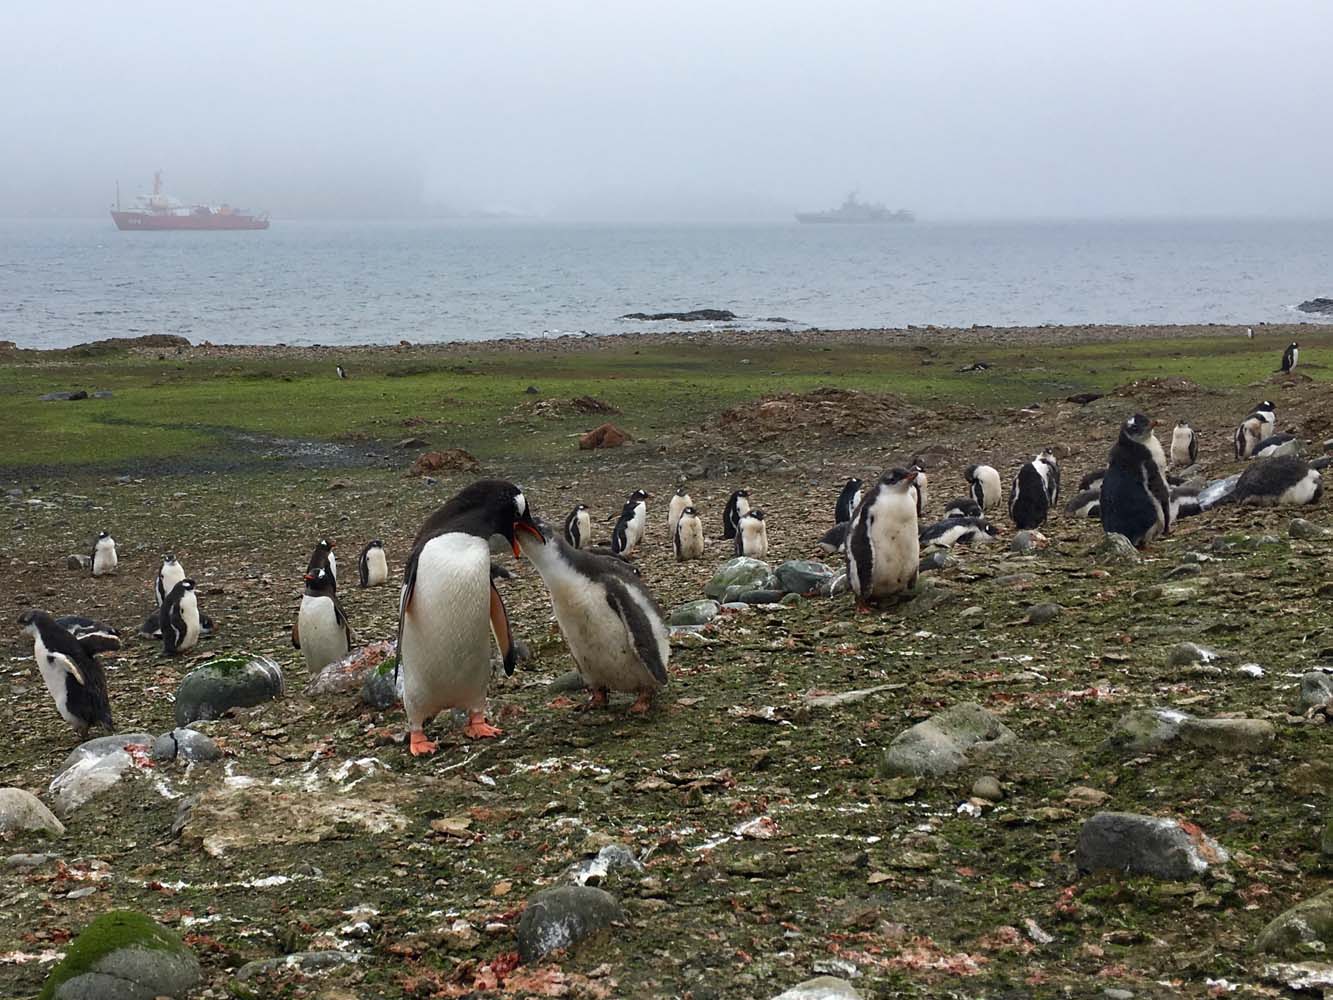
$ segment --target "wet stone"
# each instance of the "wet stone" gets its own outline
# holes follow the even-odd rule
[[[198,962],[190,951],[173,932],[136,911],[118,910],[104,913],[92,921],[70,945],[63,960],[51,970],[39,1000],[156,1000],[163,997],[184,999],[192,995],[201,978]]]
[[[1117,533],[1107,533],[1097,547],[1095,553],[1098,562],[1109,563],[1136,563],[1141,561],[1141,555],[1127,537]]]
[[[1333,946],[1333,888],[1306,899],[1282,913],[1263,928],[1255,942],[1255,949],[1260,952],[1283,955],[1295,955],[1305,952],[1324,954]]]
[[[1321,670],[1305,672],[1301,677],[1297,708],[1302,712],[1333,705],[1333,673]]]
[[[1185,881],[1197,878],[1214,866],[1227,863],[1229,856],[1223,847],[1194,825],[1177,820],[1129,813],[1104,812],[1087,819],[1080,831],[1075,859],[1080,870],[1091,872],[1104,870],[1151,876],[1168,880]]]
[[[194,721],[219,718],[231,709],[254,706],[281,696],[285,690],[281,667],[269,657],[261,656],[247,660],[239,657],[225,658],[208,662],[187,674],[177,689],[175,704],[175,719],[178,726],[183,727]]]
[[[164,761],[178,760],[186,763],[207,762],[222,758],[222,751],[212,739],[204,734],[188,728],[178,728],[157,738],[152,745],[152,755],[155,760]]]
[[[1288,527],[1289,534],[1293,539],[1304,540],[1325,540],[1333,538],[1333,530],[1313,523],[1303,518],[1293,518]]]
[[[976,703],[962,703],[907,729],[896,737],[885,752],[879,768],[880,777],[903,775],[916,776],[938,776],[954,772],[966,763],[968,753],[985,750],[1014,740],[1016,736],[993,715]]]
[[[540,891],[529,900],[518,925],[517,941],[520,958],[523,963],[537,962],[555,950],[569,948],[625,919],[624,911],[614,896],[602,890],[585,886],[571,886]]]
[[[772,572],[768,564],[760,560],[742,556],[734,558],[723,564],[705,587],[705,596],[716,599],[723,599],[730,589],[737,588],[748,590],[767,588],[772,577]]]
[[[835,571],[824,563],[814,560],[790,560],[779,565],[775,570],[776,588],[783,592],[807,595],[818,593],[820,587],[831,581],[835,575]]]
[[[64,826],[46,806],[32,794],[22,789],[10,787],[0,789],[0,836],[30,834],[53,837],[60,837],[65,831]]]
[[[718,602],[711,599],[704,599],[689,602],[677,608],[671,613],[668,624],[673,625],[696,626],[705,625],[717,615],[719,608]]]

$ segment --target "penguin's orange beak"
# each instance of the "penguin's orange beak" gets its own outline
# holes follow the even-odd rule
[[[311,582],[317,578],[313,575],[308,573],[303,576],[304,581]]]
[[[515,535],[513,543],[513,553],[516,558],[521,556],[522,554],[517,535],[523,533],[530,535],[540,542],[544,544],[545,537],[539,528],[534,524],[528,521],[516,521],[513,526]]]
[[[918,470],[909,470],[905,478],[907,482],[914,481],[918,476]]]
[[[1155,428],[1159,426],[1159,421],[1152,419],[1150,422],[1150,428]]]

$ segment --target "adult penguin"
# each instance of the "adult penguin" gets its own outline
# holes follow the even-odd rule
[[[408,559],[401,598],[398,643],[398,669],[404,670],[404,704],[409,724],[409,748],[412,755],[432,754],[438,747],[425,737],[424,724],[446,708],[460,707],[469,713],[464,733],[473,739],[497,736],[502,731],[485,722],[486,695],[491,675],[489,636],[493,635],[502,654],[505,672],[511,674],[517,661],[506,610],[491,577],[490,539],[497,536],[507,541],[516,556],[520,553],[514,535],[516,524],[534,525],[525,495],[515,484],[500,480],[484,480],[471,484],[428,517],[418,533]]]
[[[591,544],[591,520],[589,509],[586,504],[578,503],[569,513],[565,519],[563,529],[566,542],[575,549],[582,549]]]
[[[1044,461],[1038,459],[1023,464],[1012,482],[1009,507],[1010,516],[1018,529],[1029,530],[1040,528],[1048,517],[1051,498],[1047,480],[1049,469]]]
[[[834,520],[835,525],[850,522],[852,515],[862,496],[862,480],[853,477],[848,479],[843,486],[835,503]]]
[[[749,494],[748,490],[740,489],[733,492],[729,498],[723,512],[723,540],[735,539],[740,520],[750,509]]]
[[[885,475],[864,498],[854,514],[847,537],[848,582],[857,599],[859,611],[867,611],[871,602],[909,589],[915,585],[919,569],[920,551],[915,498],[911,489],[916,474],[908,469],[896,468]]]
[[[1171,529],[1171,510],[1170,492],[1156,454],[1160,447],[1153,448],[1155,422],[1137,412],[1122,424],[1117,441],[1109,455],[1106,475],[1102,483],[1100,513],[1104,532],[1123,535],[1139,548]]]
[[[292,645],[302,652],[307,668],[312,674],[346,656],[354,640],[353,632],[339,603],[335,587],[326,568],[320,567],[312,574],[306,574],[304,591],[299,611],[292,632]]]
[[[196,645],[202,633],[202,621],[198,606],[194,581],[188,578],[179,582],[168,595],[160,611],[160,626],[164,655],[173,656],[186,651]]]
[[[1299,344],[1294,341],[1285,349],[1282,359],[1280,370],[1283,373],[1289,373],[1295,370],[1297,366],[1299,358]]]
[[[86,740],[92,726],[103,726],[110,732],[114,732],[104,672],[95,655],[95,651],[75,637],[44,611],[33,609],[23,613],[18,620],[21,630],[34,641],[34,658],[59,715],[72,727],[81,740]]]
[[[1061,472],[1058,460],[1054,453],[1053,449],[1048,447],[1037,456],[1034,461],[1045,466],[1044,477],[1050,507],[1057,505],[1060,496],[1061,484]]]
[[[556,536],[548,536],[535,524],[518,522],[514,527],[519,549],[535,565],[549,592],[557,622],[579,670],[592,695],[587,707],[606,706],[609,691],[624,691],[637,695],[630,712],[646,712],[656,691],[666,685],[670,645],[661,609],[638,575],[620,560],[577,551]]]
[[[967,467],[963,473],[969,485],[970,495],[981,508],[983,512],[998,506],[1001,500],[1001,481],[998,471],[989,465],[978,464]]]
[[[306,575],[313,574],[317,570],[322,567],[327,569],[334,585],[337,583],[337,563],[334,551],[337,543],[325,538],[321,538],[313,551],[306,569]]]

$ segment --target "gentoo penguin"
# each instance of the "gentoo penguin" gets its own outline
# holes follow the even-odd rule
[[[1083,490],[1076,494],[1065,506],[1065,513],[1075,517],[1099,518],[1101,493],[1100,485],[1096,488]]]
[[[383,542],[379,539],[373,539],[363,548],[358,558],[358,581],[361,588],[381,585],[388,582],[388,573],[387,560]]]
[[[849,478],[843,486],[835,504],[834,521],[835,525],[850,522],[852,515],[862,496],[862,481],[857,478]]]
[[[818,542],[819,547],[824,554],[832,554],[844,551],[847,535],[850,525],[850,521],[845,521],[837,524],[823,535]]]
[[[1092,471],[1084,475],[1079,482],[1079,492],[1095,489],[1100,490],[1101,484],[1106,472],[1105,467]]]
[[[1288,434],[1273,434],[1261,441],[1254,447],[1251,457],[1256,458],[1269,458],[1287,456],[1299,456],[1301,446],[1300,441],[1296,436]]]
[[[1198,453],[1198,441],[1197,436],[1189,423],[1185,421],[1179,421],[1174,428],[1171,441],[1170,454],[1171,465],[1179,467],[1188,467],[1196,464]]]
[[[741,489],[732,493],[728,500],[723,513],[723,539],[735,539],[740,519],[750,510],[749,494],[747,490]]]
[[[1107,472],[1101,488],[1101,520],[1105,532],[1122,534],[1138,547],[1142,547],[1159,535],[1169,531],[1171,524],[1170,491],[1152,446],[1154,421],[1141,414],[1134,414],[1123,423],[1116,443],[1109,454]]]
[[[963,473],[969,485],[969,493],[983,511],[987,511],[999,505],[1001,498],[1001,481],[998,471],[989,465],[980,464],[967,467]]]
[[[897,467],[885,475],[866,495],[857,509],[850,524],[846,546],[849,584],[858,601],[858,610],[867,610],[870,602],[909,589],[915,585],[918,572],[920,551],[915,500],[910,490],[915,472]]]
[[[1177,523],[1180,519],[1199,515],[1204,511],[1200,499],[1200,489],[1194,486],[1170,486],[1170,498],[1171,524]]]
[[[625,557],[630,556],[642,538],[645,521],[644,505],[631,499],[626,502],[613,531],[610,545],[613,554]]]
[[[1048,447],[1035,457],[1035,462],[1043,464],[1046,468],[1044,478],[1050,506],[1055,506],[1058,502],[1060,495],[1060,487],[1061,483],[1059,463],[1052,449]]]
[[[179,582],[168,595],[160,611],[160,624],[164,655],[172,656],[186,651],[196,645],[201,635],[201,621],[194,581],[187,578]]]
[[[92,555],[92,576],[100,576],[110,574],[116,571],[118,563],[115,541],[106,531],[100,531]]]
[[[1322,495],[1322,474],[1298,457],[1286,456],[1274,458],[1257,459],[1241,473],[1232,491],[1219,499],[1217,503],[1246,503],[1265,506],[1280,505],[1303,505],[1317,502]]]
[[[943,514],[944,519],[956,517],[982,517],[983,513],[979,504],[970,498],[955,498],[946,505]]]
[[[1256,406],[1254,410],[1242,421],[1234,435],[1236,459],[1250,458],[1261,441],[1273,434],[1276,428],[1275,405],[1266,399]]]
[[[157,603],[159,607],[163,604],[167,596],[178,582],[186,578],[186,574],[183,567],[173,554],[165,554],[162,558],[162,563],[155,584],[155,592]]]
[[[919,534],[920,546],[936,545],[951,547],[957,544],[968,544],[988,542],[994,539],[998,533],[996,528],[983,517],[950,517],[942,520],[921,530]]]
[[[768,549],[768,541],[765,515],[762,510],[752,509],[740,518],[735,539],[735,555],[759,559],[765,559]]]
[[[1247,339],[1253,339],[1253,331],[1252,327],[1247,327],[1246,331]]]
[[[306,574],[304,592],[292,634],[292,645],[301,650],[307,667],[312,674],[347,655],[354,640],[354,635],[338,600],[336,589],[326,568],[320,567],[312,574]]]
[[[1299,358],[1299,347],[1297,342],[1293,341],[1285,350],[1282,359],[1280,370],[1283,373],[1291,373],[1297,366]]]
[[[913,464],[909,470],[917,473],[910,487],[914,495],[918,518],[919,519],[923,516],[927,500],[927,475],[923,467],[918,464]]]
[[[579,503],[570,512],[564,520],[564,536],[569,545],[576,549],[586,548],[591,542],[591,519],[587,505]]]
[[[22,631],[33,639],[35,661],[60,716],[71,725],[81,741],[86,740],[92,726],[99,725],[114,733],[107,691],[105,675],[92,650],[82,643],[44,611],[34,609],[25,612],[17,619]]]
[[[1010,517],[1018,528],[1029,530],[1039,528],[1047,519],[1051,500],[1047,480],[1051,468],[1043,461],[1039,459],[1023,464],[1012,483],[1009,510]]]
[[[505,607],[491,579],[490,538],[500,536],[519,554],[514,535],[516,524],[534,524],[526,498],[516,485],[502,480],[480,480],[465,488],[429,517],[419,531],[408,559],[400,603],[398,667],[404,671],[404,704],[409,724],[411,754],[418,755],[434,752],[436,745],[425,738],[424,724],[446,708],[461,707],[470,716],[463,733],[473,738],[494,737],[502,732],[485,721],[486,694],[491,676],[490,638],[493,634],[501,653],[506,673],[513,673],[516,657]]]
[[[669,534],[674,538],[677,524],[685,509],[693,507],[694,503],[683,485],[676,490],[669,503],[668,518],[668,526]]]
[[[93,654],[117,651],[123,646],[119,631],[97,621],[81,616],[64,616],[56,619],[56,623],[67,630],[81,646]]]
[[[703,558],[705,540],[702,520],[694,507],[688,506],[682,511],[677,521],[673,535],[673,544],[677,562]]]
[[[150,613],[140,627],[139,632],[140,636],[146,639],[157,640],[162,640],[162,606]],[[214,634],[215,626],[211,617],[201,611],[199,615],[200,629],[200,638],[208,637]]]
[[[336,557],[334,553],[336,542],[321,537],[312,553],[306,569],[306,574],[310,575],[320,568],[327,568],[332,581],[336,587]]]
[[[656,691],[668,683],[669,638],[660,607],[637,575],[621,561],[575,550],[558,537],[548,536],[536,525],[521,522],[514,527],[520,550],[535,565],[549,592],[557,622],[580,672],[592,694],[588,707],[607,705],[609,690],[632,692],[638,697],[629,710],[636,713],[646,712]],[[678,531],[688,518],[683,511]]]
[[[347,379],[348,375],[346,369],[341,365],[337,365],[335,366],[337,377],[340,379]]]

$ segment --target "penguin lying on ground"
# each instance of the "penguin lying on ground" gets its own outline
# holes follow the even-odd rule
[[[740,519],[735,540],[735,554],[761,560],[766,558],[768,547],[767,526],[763,510],[751,509]]]
[[[194,580],[184,579],[175,585],[160,610],[160,624],[164,655],[173,656],[186,651],[196,645],[202,633],[201,618],[198,607]]]
[[[850,522],[852,515],[862,496],[862,481],[857,478],[849,478],[843,486],[835,503],[834,520],[835,525]]]
[[[1187,421],[1179,421],[1174,428],[1171,441],[1170,454],[1171,464],[1180,467],[1188,467],[1197,463],[1198,449],[1197,435]]]
[[[1322,495],[1322,474],[1297,457],[1286,456],[1277,458],[1257,459],[1241,473],[1232,490],[1216,503],[1246,503],[1265,506],[1280,505],[1303,505],[1317,502]]]
[[[60,716],[71,725],[81,741],[86,740],[93,725],[115,732],[109,704],[105,675],[92,649],[82,643],[44,611],[33,609],[23,613],[17,620],[23,632],[33,639],[35,661]]]
[[[998,471],[989,465],[979,464],[966,467],[963,475],[969,484],[970,494],[984,512],[998,506],[1001,500],[1001,481]]]
[[[705,541],[702,521],[693,505],[682,510],[677,520],[673,537],[673,547],[677,561],[680,562],[702,558],[704,554]]]
[[[388,571],[386,554],[382,540],[373,538],[358,556],[358,583],[361,588],[381,585],[388,582]]]
[[[668,532],[674,538],[677,524],[683,512],[688,508],[692,508],[695,504],[683,485],[676,490],[669,503],[668,514]]]
[[[1155,422],[1141,414],[1134,414],[1122,424],[1118,439],[1110,452],[1106,475],[1101,488],[1101,520],[1105,532],[1122,534],[1138,547],[1143,547],[1159,535],[1170,531],[1171,511],[1169,490],[1158,458],[1160,443],[1153,449]]]
[[[588,506],[580,502],[570,512],[565,519],[563,531],[566,542],[575,549],[585,548],[591,544],[591,519]]]
[[[942,520],[921,530],[919,534],[919,542],[921,546],[936,545],[951,547],[957,544],[972,544],[988,542],[994,539],[998,533],[997,529],[983,517],[951,517]]]
[[[913,588],[918,575],[920,550],[915,500],[911,492],[911,485],[916,473],[896,467],[888,473],[866,495],[856,510],[849,528],[847,541],[848,581],[858,603],[858,611],[868,611],[870,602]]]
[[[292,645],[302,652],[307,668],[312,674],[347,655],[354,641],[354,634],[337,598],[336,590],[326,569],[321,567],[312,574],[306,574],[304,591],[297,617],[292,630]]]
[[[1170,486],[1170,508],[1171,514],[1170,521],[1174,526],[1180,519],[1196,516],[1202,513],[1203,509],[1200,499],[1201,490],[1196,486]]]
[[[558,537],[546,535],[536,524],[520,522],[514,526],[519,548],[538,570],[548,590],[558,624],[578,668],[592,694],[588,707],[607,705],[609,691],[627,691],[638,696],[629,710],[636,713],[646,712],[656,691],[668,683],[669,640],[661,609],[639,578],[620,561],[574,550]],[[687,518],[683,511],[678,530]]]
[[[435,752],[436,744],[425,739],[424,724],[440,712],[453,706],[467,710],[469,719],[463,733],[473,738],[497,737],[501,731],[485,722],[486,695],[491,675],[490,638],[493,634],[501,653],[506,673],[513,673],[516,657],[505,607],[491,579],[490,538],[498,535],[509,543],[515,555],[521,554],[514,536],[517,524],[534,525],[525,495],[515,484],[499,480],[484,480],[471,484],[428,517],[418,533],[407,564],[401,599],[398,641],[398,669],[404,670],[404,706],[409,723],[410,751],[414,756]]]
[[[79,616],[64,616],[54,621],[67,630],[82,647],[93,654],[118,651],[122,646],[122,641],[118,630],[91,619]]]
[[[1065,513],[1075,517],[1100,518],[1100,510],[1101,490],[1100,485],[1096,488],[1086,489],[1076,494],[1067,504],[1065,508]]]
[[[976,501],[969,498],[957,498],[950,501],[944,508],[943,519],[954,517],[982,517],[983,513],[981,507]]]
[[[337,582],[337,574],[336,557],[334,553],[336,543],[330,540],[321,538],[313,551],[306,568],[306,575],[312,575],[320,568],[326,568],[335,587]]]
[[[844,551],[847,536],[851,521],[839,523],[825,533],[818,542],[819,549],[825,554],[832,554]]]
[[[178,582],[186,578],[185,570],[174,554],[165,554],[162,558],[162,564],[155,582],[155,596],[159,607],[163,604],[167,596]]]
[[[105,531],[100,531],[95,544],[91,559],[91,570],[93,577],[114,573],[118,565],[118,558],[114,539]]]
[[[1296,436],[1288,434],[1273,434],[1259,442],[1253,449],[1251,458],[1271,458],[1287,456],[1299,456],[1301,447],[1300,441]]]
[[[723,540],[729,540],[735,538],[740,519],[750,509],[749,494],[747,490],[741,489],[733,492],[729,498],[723,512]]]
[[[1293,341],[1286,349],[1283,354],[1279,371],[1283,373],[1289,373],[1295,370],[1297,366],[1299,358],[1299,346],[1297,342]]]
[[[1106,472],[1106,468],[1101,468],[1092,471],[1084,475],[1079,482],[1079,492],[1095,489],[1099,491]]]
[[[1052,471],[1045,461],[1038,459],[1023,464],[1012,482],[1009,506],[1009,515],[1018,529],[1029,530],[1040,528],[1047,520],[1051,499],[1051,490],[1047,481]]]

